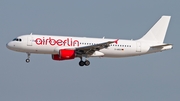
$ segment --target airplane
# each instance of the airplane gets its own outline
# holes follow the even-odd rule
[[[89,66],[91,62],[87,59],[90,57],[103,57],[120,58],[125,57],[136,56],[153,53],[171,49],[173,48],[173,45],[171,44],[164,43],[164,39],[167,31],[171,16],[162,16],[155,24],[142,38],[135,40],[114,39],[98,38],[77,37],[67,36],[62,36],[40,35],[35,35],[31,33],[30,35],[23,35],[19,36],[6,44],[7,48],[14,51],[27,53],[27,57],[26,62],[29,63],[30,61],[30,57],[31,53],[40,54],[49,54],[52,56],[52,60],[61,61],[65,60],[69,60],[77,58],[80,58],[79,65],[80,66]],[[83,61],[83,58],[85,58],[85,61]]]

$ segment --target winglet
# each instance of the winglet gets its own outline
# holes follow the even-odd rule
[[[120,39],[117,39],[113,42],[117,44],[118,44],[118,40]]]

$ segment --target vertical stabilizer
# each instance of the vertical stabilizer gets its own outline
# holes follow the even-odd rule
[[[163,43],[164,41],[164,40],[167,30],[170,20],[171,16],[162,16],[150,30],[140,39],[138,40],[145,41],[153,41],[159,43]]]

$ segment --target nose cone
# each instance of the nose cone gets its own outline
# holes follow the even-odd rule
[[[6,45],[7,48],[11,50],[12,50],[13,46],[12,42],[8,42]]]
[[[6,45],[6,47],[9,49],[10,46],[8,42]]]

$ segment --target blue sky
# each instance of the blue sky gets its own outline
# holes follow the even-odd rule
[[[125,0],[93,0],[89,1],[85,0],[38,0],[40,1],[34,0],[29,1],[19,0],[14,1],[0,0],[0,32],[1,38],[0,43],[1,50],[0,54],[1,58],[0,64],[0,100],[3,101],[33,101],[73,101],[115,101],[119,100],[128,101],[167,101],[172,100],[176,101],[180,99],[180,78],[179,48],[179,32],[180,14],[178,10],[180,10],[179,1],[165,1],[161,0],[157,1],[153,0],[147,1],[133,0],[135,1]],[[9,50],[5,46],[7,42],[20,35],[33,33],[37,34],[60,35],[95,37],[101,38],[104,36],[108,38],[133,39],[137,39],[143,36],[154,24],[162,15],[170,15],[172,18],[167,33],[165,41],[167,43],[173,43],[174,49],[163,52],[141,56],[126,58],[110,59],[112,58],[90,58],[91,64],[89,67],[79,67],[78,65],[79,59],[58,62],[52,60],[50,55],[43,55],[31,54],[31,61],[29,64],[25,63],[26,55],[27,54],[14,52]]]

